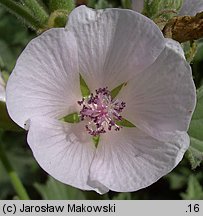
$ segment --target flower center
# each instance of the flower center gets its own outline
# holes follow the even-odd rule
[[[120,114],[124,108],[125,107],[125,103],[116,99],[117,100],[113,100],[110,94],[110,93],[107,88],[100,88],[96,90],[96,94],[94,96],[91,92],[90,97],[84,98],[80,101],[78,101],[78,104],[83,107],[82,108],[80,112],[80,116],[81,120],[83,120],[87,119],[88,121],[87,125],[85,126],[87,130],[90,135],[96,136],[102,133],[106,133],[107,130],[111,130],[113,128],[117,131],[119,131],[121,127],[115,123],[122,120],[122,116]]]

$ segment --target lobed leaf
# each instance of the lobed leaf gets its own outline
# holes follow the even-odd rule
[[[191,145],[188,151],[188,158],[190,162],[193,169],[200,165],[203,160],[203,85],[197,92],[197,103],[196,108],[193,115],[190,125],[188,133],[189,133],[191,142]]]

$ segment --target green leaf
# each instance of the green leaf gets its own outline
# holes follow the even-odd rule
[[[6,104],[4,102],[0,101],[0,129],[6,130],[17,131],[22,131],[23,129],[18,126],[18,125],[13,122],[9,116],[7,111]]]
[[[192,169],[196,169],[199,165],[200,167],[200,165],[203,160],[203,152],[200,151],[190,146],[187,152],[187,158],[190,162],[191,166]],[[192,142],[193,144],[195,143],[193,142]],[[202,144],[203,146],[203,143]]]
[[[149,0],[145,0],[143,13],[147,16],[153,19],[157,18],[166,19],[168,19],[167,20],[176,15],[177,15],[177,13],[181,7],[183,3],[183,0]]]
[[[80,75],[80,89],[83,97],[88,97],[90,94],[91,93],[88,86],[83,78],[81,74]]]
[[[130,0],[121,0],[122,6],[124,9],[131,9],[132,7],[132,1]]]
[[[188,183],[188,187],[186,192],[181,194],[182,198],[186,200],[196,200],[203,199],[203,189],[196,177],[194,175],[190,175]]]
[[[85,198],[83,192],[78,189],[72,187],[59,182],[60,181],[55,180],[51,177],[49,177],[47,182],[46,183],[46,184],[35,183],[34,185],[37,190],[41,195],[43,199],[48,200],[84,200]]]
[[[11,72],[16,62],[16,60],[19,55],[22,51],[28,42],[33,38],[34,34],[32,31],[32,33],[28,32],[25,26],[20,23],[18,19],[11,15],[9,17],[9,14],[4,8],[0,6],[0,21],[1,19],[0,26],[0,33],[1,31],[0,38],[0,68],[1,72],[5,70],[6,71]]]
[[[103,9],[108,8],[113,6],[107,1],[109,0],[98,0],[97,3],[96,5],[95,3],[95,9]]]
[[[31,188],[34,181],[38,181],[41,177],[35,171],[39,171],[39,167],[32,154],[31,151],[26,148],[26,138],[27,136],[25,131],[19,132],[9,131],[5,131],[7,132],[3,132],[0,143],[4,148],[7,156],[14,169],[19,176],[23,183],[26,187]],[[9,196],[11,200],[14,196],[16,196],[16,193],[13,188],[7,173],[6,173],[5,169],[2,164],[1,159],[0,161],[0,186],[1,184],[0,191],[0,199],[8,199]]]
[[[0,67],[3,68],[4,66],[4,64],[9,65],[9,69],[13,68],[14,64],[15,64],[14,55],[12,51],[10,50],[8,45],[5,41],[1,40],[0,41]]]
[[[174,190],[178,190],[182,188],[187,182],[187,179],[183,174],[179,173],[171,172],[167,177],[170,185],[170,189]]]
[[[180,163],[173,171],[174,172],[170,172],[168,175],[164,176],[164,179],[167,179],[167,181],[169,184],[171,190],[182,190],[187,186],[188,182],[188,176],[190,176],[193,172],[188,165],[188,161],[185,159],[183,159]]]
[[[197,42],[195,41],[190,41],[182,43],[182,45],[185,55],[186,59],[190,64],[191,60],[192,62],[197,52],[198,46]]]
[[[131,193],[127,192],[126,193],[122,192],[124,193],[119,193],[119,194],[113,197],[113,200],[131,200],[132,198]]]
[[[203,43],[201,40],[200,42],[198,41],[197,47],[197,51],[195,56],[194,59],[195,62],[201,62],[203,59]]]
[[[203,128],[203,85],[197,92],[197,103],[196,108],[193,115],[188,132],[190,136],[191,143],[190,147],[188,151],[188,158],[190,162],[193,169],[194,169],[201,164],[200,163],[203,161],[203,132],[202,134]]]
[[[123,83],[121,84],[112,90],[111,90],[110,94],[113,100],[117,95],[118,95],[122,88],[126,86],[127,84],[128,83]]]
[[[62,118],[61,120],[65,122],[72,123],[76,123],[80,122],[80,118],[78,113],[77,112],[73,112],[75,113],[72,113]]]

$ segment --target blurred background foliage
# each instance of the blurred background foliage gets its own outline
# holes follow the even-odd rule
[[[26,142],[26,132],[14,125],[11,127],[0,124],[0,144],[5,150],[9,160],[18,174],[28,192],[31,199],[113,199],[117,200],[140,199],[158,199],[162,200],[169,199],[203,199],[203,166],[202,162],[203,158],[203,87],[201,87],[203,84],[203,40],[200,40],[195,43],[190,42],[183,44],[186,54],[189,53],[195,83],[198,90],[198,102],[190,127],[189,132],[191,139],[191,146],[181,163],[169,174],[147,188],[131,193],[121,193],[111,192],[101,196],[94,192],[85,192],[67,185],[62,184],[46,174],[38,165],[34,159],[30,150]],[[23,24],[0,5],[0,68],[6,81],[13,68],[19,55],[29,41],[37,35],[35,31]],[[0,199],[19,199],[1,162],[0,160]],[[97,8],[118,7],[129,8],[130,4],[128,0],[77,0],[76,5],[85,4],[93,8]],[[145,8],[144,12],[151,18],[155,17],[156,21],[159,17],[156,13],[161,15],[160,8],[155,11],[151,8],[149,9]],[[43,0],[44,4],[48,6],[49,0]],[[0,122],[3,117],[3,112],[0,112]],[[164,20],[168,16],[164,15]]]

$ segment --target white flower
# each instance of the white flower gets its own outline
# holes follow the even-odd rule
[[[28,142],[37,161],[44,170],[60,181],[85,190],[95,190],[101,193],[105,193],[110,189],[116,191],[134,191],[150,185],[169,172],[178,164],[189,145],[189,138],[186,132],[195,106],[195,89],[189,64],[185,61],[182,50],[176,42],[164,39],[160,30],[152,21],[140,14],[130,10],[118,9],[92,10],[82,6],[75,9],[70,15],[66,28],[52,29],[31,41],[20,56],[7,84],[7,105],[9,113],[13,120],[22,127],[28,127]],[[80,88],[79,73],[83,77],[93,94],[90,98],[82,99]],[[82,121],[73,124],[58,120],[75,111],[80,112]],[[116,124],[121,116],[137,126],[129,128],[125,127],[121,128]],[[108,91],[124,83],[127,83],[113,101]],[[100,139],[97,147],[93,144],[92,137],[96,134],[100,134]]]
[[[5,101],[5,83],[2,77],[1,72],[0,73],[0,101],[6,102]]]
[[[182,16],[184,15],[188,15],[193,16],[197,14],[198,13],[203,11],[203,0],[183,0],[183,4],[178,14]],[[137,11],[138,12],[142,12],[144,5],[144,0],[132,0],[132,6],[133,10]],[[175,1],[177,0],[173,0]]]

